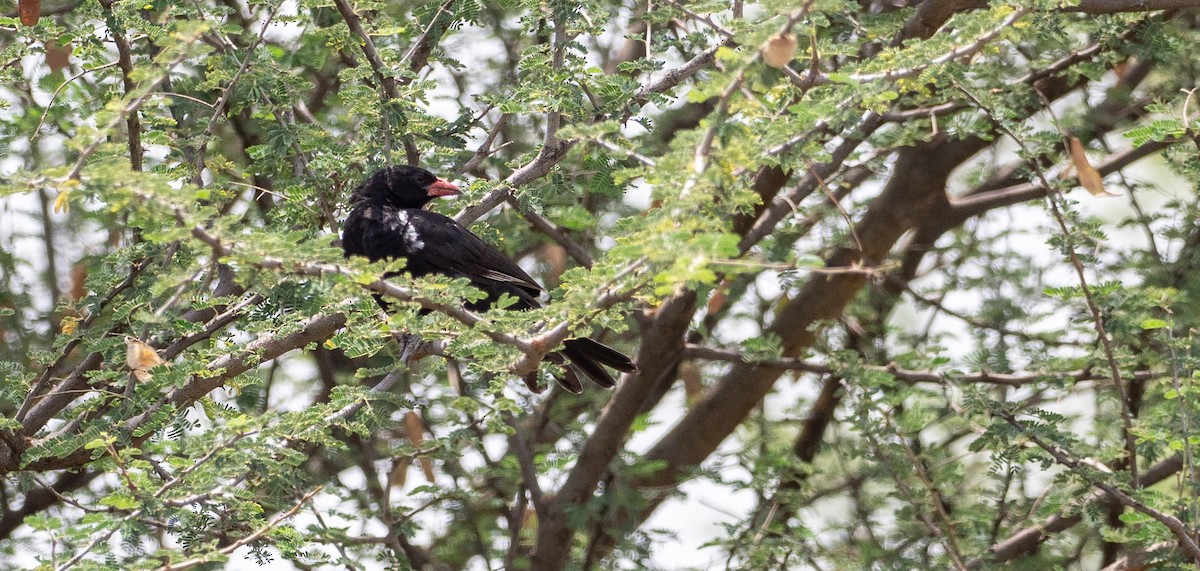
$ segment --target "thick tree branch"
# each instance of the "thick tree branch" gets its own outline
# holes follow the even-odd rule
[[[585,443],[566,481],[558,491],[548,517],[539,521],[537,545],[530,568],[535,571],[556,571],[565,567],[570,554],[570,538],[573,532],[567,520],[566,507],[580,505],[587,498],[605,473],[609,463],[619,450],[633,422],[640,413],[647,398],[658,390],[659,386],[673,381],[684,343],[684,337],[695,309],[696,297],[694,292],[686,291],[671,297],[656,309],[654,317],[644,330],[636,359],[640,372],[624,377],[601,412],[591,436]]]

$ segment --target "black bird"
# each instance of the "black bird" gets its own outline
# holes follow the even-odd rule
[[[351,198],[351,210],[344,224],[342,245],[346,256],[364,256],[374,262],[383,259],[406,258],[405,271],[415,277],[431,274],[440,274],[455,278],[465,278],[486,294],[486,298],[465,304],[470,309],[480,311],[488,309],[505,293],[517,300],[507,308],[521,310],[540,307],[537,298],[544,290],[512,260],[449,217],[421,209],[434,198],[460,194],[459,188],[421,168],[409,166],[393,166],[376,171],[355,190]],[[603,364],[623,372],[633,372],[638,369],[628,356],[589,338],[566,339],[560,352],[550,353],[546,359],[563,366],[565,375],[555,378],[564,389],[577,394],[583,392],[577,370],[602,387],[611,388],[615,383]],[[524,379],[531,389],[537,390],[535,373]]]

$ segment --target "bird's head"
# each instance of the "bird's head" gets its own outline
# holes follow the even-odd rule
[[[378,170],[365,180],[354,192],[356,200],[378,200],[399,208],[420,209],[434,198],[441,196],[450,196],[460,194],[461,190],[455,185],[436,176],[424,169],[412,166],[391,166]]]

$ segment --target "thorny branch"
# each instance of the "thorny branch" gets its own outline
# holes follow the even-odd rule
[[[122,107],[121,112],[116,114],[112,120],[101,129],[94,139],[80,153],[65,179],[69,181],[78,180],[87,161],[107,139],[108,134],[119,125],[122,120],[127,118],[138,111],[147,100],[155,94],[155,89],[168,79],[173,69],[187,59],[188,55],[186,52],[179,54],[160,71],[152,80],[141,85],[134,92],[138,95],[128,94],[129,102]]]
[[[256,50],[263,43],[265,36],[275,17],[280,6],[276,5],[271,8],[261,26],[260,32],[252,45],[247,49],[240,65],[214,105],[212,114],[200,138],[202,142],[198,144],[193,164],[194,173],[193,182],[199,184],[201,175],[205,167],[205,159],[208,145],[206,143],[212,135],[218,121],[222,116],[234,91],[234,87],[248,68]]]
[[[125,96],[130,96],[135,89],[136,83],[133,78],[134,68],[132,61],[132,48],[128,40],[117,25],[116,18],[112,10],[112,0],[101,0],[101,4],[105,10],[106,22],[118,52],[118,59],[117,63],[121,70]],[[130,155],[130,165],[132,170],[141,172],[143,165],[144,152],[141,142],[141,126],[138,112],[136,109],[129,112],[126,119],[127,138]]]
[[[575,138],[564,139],[556,138],[553,144],[543,145],[533,160],[514,171],[500,184],[491,190],[476,203],[464,208],[454,216],[455,220],[464,225],[469,225],[506,200],[518,188],[549,173],[551,169],[565,158],[579,140]],[[627,120],[637,106],[645,103],[652,96],[666,92],[698,72],[705,66],[713,62],[716,53],[719,48],[728,44],[732,41],[725,40],[699,54],[677,68],[661,73],[658,80],[639,89],[630,102],[624,107],[626,115],[621,120]]]
[[[998,373],[985,371],[964,373],[952,372],[939,373],[931,371],[905,369],[890,364],[883,366],[863,366],[866,370],[882,372],[891,375],[898,380],[908,384],[925,383],[942,385],[949,384],[977,384],[1019,387],[1046,381],[1050,378],[1075,382],[1094,381],[1111,381],[1110,377],[1098,375],[1091,369],[1080,369],[1069,371],[1052,371],[1025,373]],[[740,363],[750,362],[766,366],[821,375],[835,375],[841,372],[838,367],[811,361],[793,358],[763,359],[749,359],[739,351],[688,344],[684,352],[684,357]],[[1139,380],[1148,380],[1167,377],[1166,373],[1150,371],[1140,371],[1132,377]]]
[[[1188,553],[1191,561],[1200,561],[1200,546],[1197,542],[1193,530],[1177,518],[1149,506],[1108,482],[1095,477],[1097,463],[1078,458],[1056,444],[1048,442],[1025,427],[1023,423],[1007,412],[999,412],[998,415],[1015,428],[1022,432],[1028,439],[1053,457],[1058,464],[1066,467],[1092,485],[1123,504],[1154,519],[1170,530]],[[1134,481],[1139,481],[1135,476]]]
[[[665,477],[648,477],[634,483],[634,487],[641,488],[650,505],[640,513],[628,516],[639,523],[658,505],[660,495],[652,492],[655,488],[670,484],[685,468],[697,465],[729,432],[733,425],[725,422],[725,416],[738,416],[764,394],[777,374],[759,364],[738,365],[711,388],[705,398],[688,412],[684,419],[645,456],[649,459],[668,462],[672,467],[664,471]],[[907,222],[922,217],[922,209],[936,203],[949,169],[974,154],[969,145],[953,149],[935,145],[929,147],[943,152],[944,156],[930,155],[926,158],[941,161],[933,169],[936,174],[925,173],[931,166],[927,162],[918,168],[915,157],[923,151],[919,148],[910,153],[901,152],[896,168],[898,180],[884,190],[863,218],[859,228],[870,228],[870,237],[863,239],[874,252],[882,252],[901,236],[891,224],[903,231]],[[776,325],[771,330],[784,336],[785,351],[794,351],[811,343],[812,337],[807,333],[796,335],[791,332],[805,330],[815,321],[834,317],[849,297],[843,294],[848,290],[855,290],[863,284],[852,281],[825,283],[815,278],[783,307],[775,312]],[[777,199],[742,240],[742,250],[746,251],[775,228],[776,223],[791,210],[787,201]],[[840,139],[832,139],[842,145],[832,153],[835,170],[844,153],[852,153],[881,122],[881,117],[868,115],[863,117],[860,128],[844,131]],[[853,259],[853,253],[837,252],[838,260]],[[814,181],[796,188],[814,189]]]
[[[217,552],[222,555],[227,555],[232,553],[244,546],[254,542],[278,527],[286,520],[296,515],[303,506],[313,499],[325,486],[319,485],[307,493],[290,509],[275,516],[257,530],[220,548]],[[212,561],[212,557],[200,557],[177,562],[170,562],[158,569],[161,571],[173,571],[192,568]]]
[[[1049,181],[1043,169],[1034,165],[1033,171],[1043,188],[1047,189],[1048,202],[1052,215],[1060,230],[1067,256],[1075,273],[1087,308],[1091,315],[1094,327],[1108,363],[1114,384],[1120,399],[1125,435],[1125,442],[1128,466],[1132,479],[1138,480],[1138,463],[1136,441],[1136,436],[1133,431],[1133,414],[1129,397],[1116,357],[1112,340],[1106,329],[1102,312],[1090,287],[1084,266],[1076,250],[1076,240],[1060,204],[1061,197]],[[996,126],[1010,137],[1028,154],[1028,150],[1023,140],[968,90],[956,82],[956,87],[981,110],[988,114]]]
[[[756,374],[760,368],[800,371],[824,375],[835,374],[835,367],[793,356],[748,363],[738,351],[712,348],[698,343],[683,344],[683,337],[689,330],[689,320],[696,309],[695,292],[680,292],[645,315],[646,331],[663,334],[658,344],[676,351],[663,350],[646,369],[646,375],[625,379],[602,414],[596,433],[589,437],[580,453],[580,461],[562,489],[564,499],[560,500],[551,490],[537,491],[536,474],[530,474],[534,464],[528,456],[539,435],[530,434],[531,442],[512,442],[509,448],[520,457],[520,466],[527,482],[531,482],[530,495],[541,516],[545,507],[561,513],[565,507],[585,501],[594,493],[597,483],[624,440],[629,424],[638,408],[634,404],[656,405],[655,392],[675,379],[674,365],[680,358],[707,359],[730,363],[741,371]],[[797,204],[811,192],[822,179],[846,169],[844,163],[881,124],[946,114],[962,110],[965,106],[959,102],[918,109],[893,108],[878,115],[866,114],[853,128],[830,132],[826,124],[797,136],[768,153],[773,157],[782,157],[806,142],[833,143],[830,162],[813,166],[811,179],[804,178],[789,189],[776,195],[763,195],[771,206],[763,212],[750,232],[743,236],[743,252],[748,252],[775,229],[784,216],[797,211]],[[568,156],[578,142],[603,139],[559,139],[558,121],[552,121],[543,138],[546,143],[533,160],[514,171],[510,177],[495,187],[477,204],[464,209],[459,215],[461,222],[470,223],[505,201],[511,202],[513,193],[521,187],[546,175]],[[18,413],[18,417],[39,419],[60,412],[62,407],[37,408],[35,404],[45,404],[64,396],[87,384],[82,373],[99,364],[93,359],[84,361],[60,382],[52,371],[59,368],[73,348],[69,344],[52,367],[46,369]],[[890,364],[869,369],[890,374],[902,382],[947,384],[972,383],[1019,387],[1038,383],[1044,377],[1037,372],[1010,374],[991,373],[985,370],[965,373],[905,370]],[[1048,184],[1032,183],[1027,185],[1012,186],[971,196],[952,198],[945,213],[965,219],[1008,204],[1014,204],[1043,196],[1052,189]],[[717,47],[733,45],[732,34],[712,23],[723,41],[707,49],[673,70],[654,73],[655,82],[644,85],[635,95],[636,103],[641,104],[651,100],[654,95],[667,92],[698,72],[712,66]],[[982,8],[984,3],[968,0],[939,3],[929,2],[918,5],[910,19],[915,29],[898,35],[896,39],[925,37],[947,21],[953,13]],[[371,37],[347,2],[334,0],[352,32],[363,46],[363,52],[385,93],[396,93],[395,77],[385,65]],[[468,326],[480,325],[485,318],[461,308],[435,303],[416,295],[408,288],[398,287],[380,280],[364,286],[368,290],[442,312]],[[1086,13],[1108,13],[1127,10],[1170,9],[1192,7],[1197,3],[1181,0],[1085,0],[1077,5],[1061,9]],[[500,334],[492,339],[520,348],[525,356],[512,368],[521,369],[526,361],[536,361],[542,347],[571,333],[569,324],[561,323],[530,336]],[[203,330],[175,341],[165,349],[164,354],[178,354],[191,344],[199,342],[240,317],[256,298],[249,295],[204,323]],[[231,358],[214,362],[213,366],[251,367],[268,359],[276,347],[281,349],[302,338],[276,339],[265,336],[265,341]],[[261,261],[260,268],[311,276],[334,274],[351,276],[357,274],[334,264],[296,264],[280,259],[268,258]],[[533,213],[524,213],[530,223],[568,249],[579,249],[571,255],[586,265],[590,259],[584,248],[556,229],[551,221]],[[1106,49],[1099,42],[1074,53],[1030,76],[1028,82],[1038,81],[1079,62],[1088,60]],[[975,55],[1006,26],[1020,16],[1014,14],[988,36],[972,38],[973,42],[945,53],[934,64]],[[241,245],[226,241],[201,226],[195,226],[192,235],[208,244],[216,257],[237,257]],[[414,63],[441,16],[452,5],[449,1],[442,4],[399,61]],[[509,117],[502,115],[466,165],[466,170],[475,170],[493,151],[492,147]],[[345,316],[322,314],[303,324],[308,339],[317,339],[322,333],[341,328]],[[1154,143],[1125,153],[1100,167],[1102,174],[1129,164],[1114,162],[1119,157],[1130,162],[1169,146],[1167,141],[1157,149]],[[915,76],[925,67],[850,76],[861,81],[894,81]],[[194,379],[159,403],[158,408],[170,402],[186,403],[203,387]],[[123,117],[127,123],[137,120],[138,108],[144,100],[127,82],[125,88],[127,103]],[[1089,370],[1049,373],[1059,379],[1075,381],[1113,379],[1116,374],[1105,376]],[[568,530],[568,523],[550,516],[540,523],[538,532],[553,540],[552,530]],[[619,144],[596,142],[612,151],[621,153],[647,166],[655,166],[655,159],[622,149]],[[565,540],[538,546],[538,556],[545,558],[547,550],[570,550],[571,539],[568,535]],[[386,390],[400,382],[401,374],[394,370],[372,390]],[[857,288],[859,276],[819,276],[815,279],[839,280],[847,288]],[[361,401],[328,416],[331,421],[353,415],[362,405]],[[570,34],[556,22],[554,30],[556,55],[561,54],[562,40]],[[94,145],[85,149],[70,177],[77,179],[84,160],[97,150]],[[1141,370],[1128,380],[1147,380],[1160,377],[1161,373]],[[1148,484],[1157,465],[1146,469],[1136,484]],[[1059,523],[1037,529],[1042,537],[1060,530]],[[230,90],[227,86],[212,115],[215,120]],[[712,440],[711,427],[701,424],[698,430],[705,433],[698,440]],[[600,292],[601,302],[620,297],[620,292]],[[715,145],[709,136],[701,155],[707,158]],[[795,308],[780,305],[781,320],[788,319],[786,312]],[[513,542],[517,543],[520,527],[513,525]],[[633,105],[614,115],[632,115]],[[790,323],[810,324],[792,315]],[[735,2],[734,13],[740,18],[740,2]],[[599,546],[595,557],[602,557],[606,547]],[[389,538],[367,538],[363,540],[385,542]],[[976,568],[976,560],[966,562],[966,568]],[[908,176],[908,172],[898,169],[894,176]],[[92,315],[79,325],[89,327]],[[683,445],[696,445],[693,440],[675,443]],[[860,254],[871,246],[857,245]],[[541,559],[542,568],[555,568]],[[131,128],[131,162],[134,154]],[[704,20],[693,12],[692,19]],[[521,515],[525,504],[518,503]],[[816,76],[816,66],[808,75]],[[678,339],[679,347],[670,347]],[[667,459],[674,462],[678,455]]]

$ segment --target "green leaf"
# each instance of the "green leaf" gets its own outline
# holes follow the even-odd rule
[[[1149,318],[1142,321],[1140,324],[1141,329],[1146,330],[1162,329],[1168,327],[1168,322],[1164,320],[1155,318]]]
[[[140,502],[135,498],[123,490],[106,495],[100,499],[99,504],[121,510],[131,510],[140,506]]]

